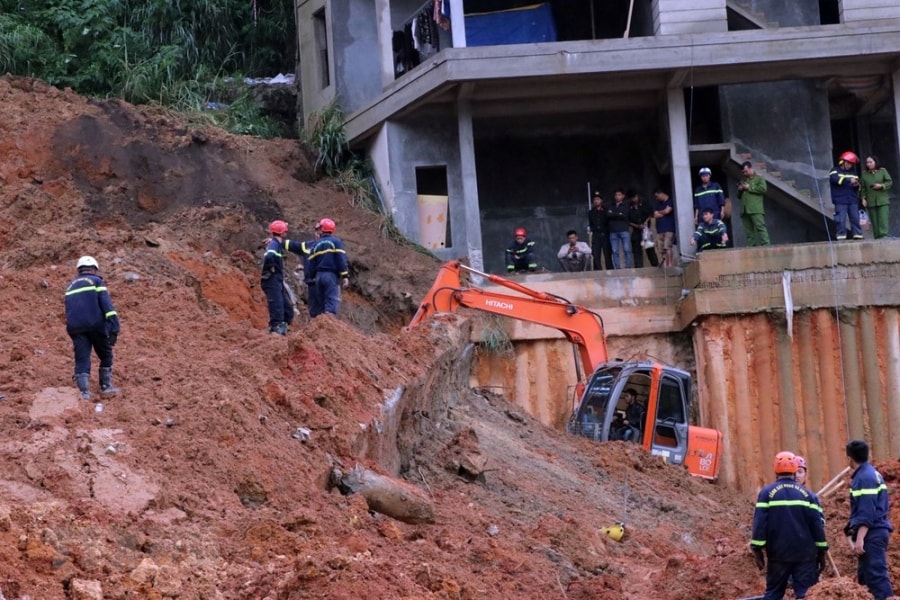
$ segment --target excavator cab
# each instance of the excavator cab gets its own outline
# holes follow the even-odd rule
[[[722,434],[717,431],[690,425],[688,420],[690,400],[691,376],[687,372],[668,366],[650,362],[611,362],[600,365],[590,377],[580,403],[567,427],[570,432],[601,442],[617,440],[629,440],[640,444],[652,454],[661,456],[669,463],[686,466],[691,474],[713,480],[717,478],[722,441]],[[629,410],[625,397],[632,394],[636,397],[637,406]],[[642,423],[624,422],[628,414],[641,415]]]

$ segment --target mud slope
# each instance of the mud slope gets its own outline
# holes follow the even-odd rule
[[[436,273],[437,260],[382,238],[379,218],[356,209],[328,181],[315,181],[307,154],[294,142],[241,139],[116,101],[96,103],[27,79],[0,78],[0,394],[0,595],[7,600],[101,599],[508,598],[711,600],[736,598],[760,592],[763,584],[746,549],[753,500],[683,474],[625,443],[600,447],[543,427],[499,397],[467,388],[469,361],[465,320],[445,317],[406,334],[399,331]],[[301,238],[321,216],[333,216],[350,255],[352,282],[341,318],[298,319],[287,339],[265,333],[265,306],[256,280],[265,222],[283,216]],[[116,379],[125,392],[98,412],[71,387],[71,346],[64,329],[62,295],[79,254],[97,256],[124,326],[116,352]],[[434,522],[407,524],[370,510],[361,495],[343,495],[328,484],[332,468],[352,469],[356,464],[406,481],[434,506]],[[863,598],[851,580],[833,579],[809,598]],[[829,527],[836,536],[847,510],[844,499],[828,499]],[[624,520],[626,539],[614,543],[599,528]],[[850,553],[837,544],[834,554],[842,573],[851,573]],[[900,467],[883,465],[895,490]]]

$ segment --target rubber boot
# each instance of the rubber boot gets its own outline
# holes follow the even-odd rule
[[[81,373],[79,374],[75,374],[73,378],[81,394],[81,398],[84,400],[91,400],[91,394],[89,389],[89,385],[90,373]]]
[[[280,322],[274,327],[273,332],[279,335],[286,336],[288,328],[288,324],[285,322]]]
[[[120,389],[113,386],[111,381],[112,373],[112,367],[101,367],[99,371],[100,389],[100,396],[105,397],[114,396],[120,393]]]

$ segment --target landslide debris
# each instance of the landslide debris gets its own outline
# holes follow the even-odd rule
[[[459,316],[435,320],[407,334],[400,331],[434,278],[439,261],[381,235],[381,218],[357,208],[330,181],[317,179],[308,153],[294,141],[243,139],[181,120],[159,109],[137,108],[119,101],[92,101],[29,79],[0,77],[0,357],[0,595],[6,599],[91,599],[510,598],[709,600],[753,595],[764,586],[746,547],[753,499],[696,479],[624,442],[600,446],[544,427],[500,396],[469,387],[469,366],[477,357],[468,344],[468,322]],[[277,217],[291,223],[291,237],[311,236],[312,224],[325,215],[335,219],[350,256],[352,286],[344,297],[341,318],[297,319],[286,339],[265,333],[265,303],[256,281],[265,223]],[[116,351],[116,381],[124,393],[96,412],[92,403],[80,401],[71,380],[71,344],[65,333],[62,294],[80,254],[97,257],[123,324]],[[408,487],[433,513],[409,524],[373,509],[364,493],[343,494],[332,478],[333,470],[376,474],[402,489]],[[852,557],[837,548],[846,501],[826,499],[835,558],[843,574],[852,574]],[[856,598],[860,590],[846,577],[820,587],[810,598]],[[601,528],[624,521],[627,536],[619,543],[601,533]],[[883,465],[893,490],[900,469]]]

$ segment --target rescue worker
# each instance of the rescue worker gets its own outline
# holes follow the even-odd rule
[[[263,258],[261,277],[261,286],[266,296],[269,315],[269,332],[284,336],[287,334],[288,327],[294,318],[293,302],[285,286],[284,275],[284,251],[290,251],[303,257],[307,249],[302,243],[284,239],[288,229],[288,224],[280,219],[270,222],[268,229],[273,237],[268,240]]]
[[[527,239],[527,230],[523,227],[517,227],[514,231],[514,239],[513,244],[506,248],[505,255],[507,273],[522,272],[528,271],[533,272],[537,270],[537,263],[534,254],[534,247],[535,243]]]
[[[349,287],[349,271],[345,248],[342,241],[334,235],[336,224],[331,218],[324,218],[319,221],[318,226],[320,236],[311,249],[307,265],[308,270],[306,276],[309,280],[314,282],[313,288],[321,308],[321,313],[330,313],[337,316],[341,298],[341,287],[345,288]]]
[[[99,267],[97,260],[91,256],[81,256],[77,262],[78,276],[70,282],[65,293],[65,307],[67,332],[73,343],[75,365],[73,378],[84,400],[90,400],[91,396],[89,386],[91,367],[91,349],[95,351],[100,361],[99,374],[100,396],[105,397],[117,395],[120,390],[112,385],[113,351],[120,329],[119,319],[103,279],[98,275]]]
[[[792,452],[778,452],[774,461],[775,481],[762,489],[758,495],[753,520],[751,546],[757,567],[761,570],[766,570],[766,589],[763,600],[781,600],[784,596],[788,580],[792,579],[796,598],[804,598],[808,589],[815,584],[826,563],[827,544],[821,507],[814,501],[811,492],[793,480],[799,464]]]
[[[855,171],[855,167],[859,160],[853,152],[847,151],[840,156],[837,167],[829,172],[829,176],[832,202],[835,208],[836,239],[845,240],[850,237],[855,240],[862,240],[863,236],[859,216],[859,191],[860,183],[859,178]],[[849,216],[851,229],[849,237],[845,225]]]
[[[309,277],[309,257],[316,242],[321,237],[321,231],[319,221],[315,226],[315,236],[314,240],[301,243],[302,263],[301,267],[304,272],[303,282],[307,287],[307,293],[306,297],[308,310],[311,319],[322,313],[322,304],[315,288],[315,281]]]
[[[699,176],[702,183],[695,188],[693,197],[694,211],[694,224],[699,225],[703,209],[708,208],[713,209],[713,214],[716,219],[724,219],[724,209],[726,201],[724,192],[719,184],[711,181],[711,169],[704,167],[699,170]]]
[[[701,209],[701,221],[698,225],[690,241],[690,244],[697,247],[698,252],[705,250],[712,249],[725,248],[728,241],[727,228],[724,222],[714,216],[714,209],[708,206]]]
[[[853,440],[846,445],[846,453],[854,469],[850,489],[850,516],[844,531],[857,558],[857,578],[859,583],[866,586],[876,600],[883,600],[894,597],[886,559],[886,552],[890,534],[893,528],[889,518],[889,502],[886,484],[882,476],[869,462],[869,448],[866,442],[861,440]]]

